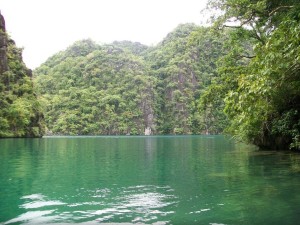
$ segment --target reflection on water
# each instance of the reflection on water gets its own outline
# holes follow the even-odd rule
[[[9,224],[19,222],[23,222],[26,224],[40,224],[48,222],[55,220],[56,217],[57,219],[57,216],[45,216],[54,212],[56,210],[46,210],[42,211],[29,211],[21,215],[16,218],[10,220],[4,223],[5,224]]]
[[[163,137],[106,137],[22,139],[0,139],[0,224],[47,224],[66,225],[75,223],[87,225],[92,224],[114,224],[127,225],[131,224],[178,225],[186,224],[193,225],[203,224],[218,225],[241,224],[297,224],[300,204],[300,155],[291,153],[267,152],[259,152],[248,146],[236,144],[231,140],[221,136],[167,136]]]
[[[44,200],[45,198],[46,197],[41,194],[34,194],[30,195],[22,197],[22,199],[26,199],[30,200],[30,201],[20,206],[23,208],[28,209],[41,208],[47,206],[49,206],[61,205],[66,204],[60,201],[54,201],[48,200],[50,201]]]
[[[40,223],[75,221],[87,220],[98,224],[101,222],[106,222],[112,220],[116,220],[120,221],[124,220],[139,224],[143,223],[154,222],[162,218],[167,215],[175,213],[172,211],[167,211],[168,207],[176,204],[176,197],[172,194],[173,190],[169,187],[158,187],[150,185],[141,185],[113,190],[107,189],[108,188],[92,191],[81,190],[83,196],[95,198],[95,200],[91,202],[85,202],[69,203],[56,200],[49,200],[48,197],[41,194],[33,194],[21,197],[21,198],[25,203],[20,206],[28,211],[22,214],[17,217],[6,222],[3,224],[9,224],[18,222],[22,222],[25,224],[42,224]],[[160,221],[154,224],[167,224],[168,221]],[[63,211],[57,207],[63,205]],[[62,211],[58,214],[56,211]],[[85,208],[87,210],[81,210]],[[50,208],[53,210],[48,210]]]

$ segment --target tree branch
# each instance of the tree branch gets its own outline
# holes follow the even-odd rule
[[[277,12],[278,11],[282,9],[288,8],[289,9],[295,7],[293,6],[280,6],[276,8],[269,13],[269,16],[271,16]]]
[[[240,55],[240,58],[244,58],[251,59],[257,57],[255,55],[251,56],[244,55]]]
[[[234,22],[240,21],[241,23],[241,24],[237,26],[233,26],[227,25],[224,24],[223,27],[236,28],[241,28],[245,25],[250,23],[251,21],[252,19],[253,21],[254,16],[253,12],[250,17],[244,21],[242,21],[238,18],[237,17],[235,21],[231,21]]]

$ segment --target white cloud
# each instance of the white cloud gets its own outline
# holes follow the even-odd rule
[[[207,0],[117,0],[21,0],[1,0],[1,12],[5,18],[7,30],[19,47],[24,47],[23,58],[28,67],[33,68],[38,66],[50,56],[59,51],[64,49],[70,45],[75,41],[86,38],[90,38],[98,42],[107,43],[117,40],[125,40],[138,41],[142,43],[150,45],[161,41],[163,37],[181,23],[193,22],[200,25],[202,17],[199,12],[205,7]]]

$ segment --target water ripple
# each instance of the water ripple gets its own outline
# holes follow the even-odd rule
[[[27,201],[31,201],[26,203],[25,203],[21,205],[22,208],[29,209],[41,208],[47,206],[54,206],[67,204],[57,200],[45,200],[45,196],[41,194],[33,194],[31,195],[24,196],[20,199],[24,199]]]
[[[48,221],[52,221],[57,217],[45,217],[45,216],[50,214],[54,212],[56,210],[47,210],[43,211],[30,211],[20,215],[21,216],[19,216],[4,223],[5,224],[9,224],[13,223],[20,222],[26,221],[24,222],[30,221],[31,224],[40,224],[44,223]]]
[[[65,196],[63,201],[57,200],[52,200],[48,197],[39,193],[20,197],[25,202],[19,206],[27,211],[17,217],[6,222],[5,224],[20,222],[24,224],[42,224],[47,223],[47,225],[52,224],[70,224],[71,221],[81,224],[85,221],[89,221],[89,224],[101,224],[111,222],[121,222],[118,224],[148,224],[163,225],[168,224],[168,221],[156,221],[160,218],[163,218],[170,214],[174,214],[172,205],[177,204],[177,197],[171,192],[175,191],[168,186],[138,185],[127,187],[119,188],[88,190],[81,190],[79,195]],[[85,199],[87,201],[81,202],[75,200]]]

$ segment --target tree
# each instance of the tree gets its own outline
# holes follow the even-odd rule
[[[225,101],[225,111],[232,123],[228,129],[232,133],[261,147],[272,148],[299,148],[300,127],[299,116],[300,105],[299,78],[299,13],[300,1],[260,0],[253,1],[247,0],[242,1],[236,0],[212,0],[208,5],[223,12],[215,21],[215,27],[231,27],[237,35],[232,36],[231,43],[237,43],[227,55],[219,67],[221,92]],[[253,51],[247,47],[243,43],[251,43]]]

